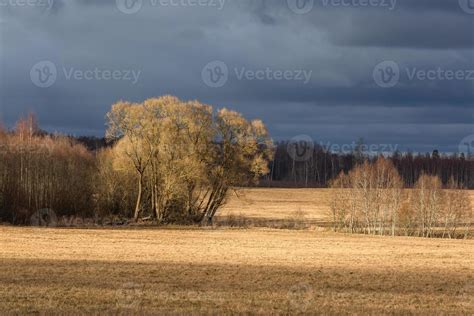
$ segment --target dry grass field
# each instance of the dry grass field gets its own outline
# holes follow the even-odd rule
[[[305,219],[309,222],[319,224],[327,223],[330,217],[330,211],[329,204],[331,189],[286,189],[274,188],[270,189],[264,188],[252,188],[250,189],[242,189],[232,192],[228,203],[220,213],[220,217],[226,217],[230,215],[239,216],[252,219],[275,220],[285,220],[299,214],[303,214]],[[470,191],[471,201],[474,208],[474,191]]]
[[[68,229],[27,228],[0,226],[0,314],[180,314],[270,314],[291,315],[295,314],[446,315],[472,315],[474,311],[474,241],[396,237],[380,237],[338,234],[323,230],[221,229],[176,228]],[[234,199],[224,212],[242,213],[246,216],[286,218],[291,212],[301,210],[308,213],[308,218],[323,220],[324,208],[312,208],[325,198],[327,192],[321,189],[319,197],[313,197],[314,190],[301,190],[297,196],[294,191],[255,189],[246,193],[247,203],[239,207]]]
[[[232,214],[239,217],[241,215],[249,218],[258,219],[285,219],[299,212],[303,212],[307,220],[321,222],[327,221],[330,210],[328,204],[330,197],[330,189],[288,189],[274,188],[270,189],[264,188],[253,188],[249,189],[240,189],[231,193],[228,203],[220,213],[221,218]]]

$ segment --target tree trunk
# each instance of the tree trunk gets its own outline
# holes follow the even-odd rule
[[[143,192],[143,173],[139,173],[138,190],[137,200],[135,209],[134,214],[134,221],[137,222],[138,222],[139,215],[140,211],[141,203]]]

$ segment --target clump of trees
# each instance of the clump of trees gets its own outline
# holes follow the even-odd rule
[[[401,179],[391,162],[382,157],[372,164],[367,161],[352,170],[347,174],[343,173],[333,181],[332,186],[334,193],[331,206],[333,213],[333,219],[339,229],[346,228],[351,232],[361,231],[370,234],[386,234],[388,229],[391,229],[392,235],[397,221],[397,210],[401,203],[401,194],[403,186]]]
[[[256,184],[261,176],[268,173],[268,164],[272,157],[272,144],[265,126],[260,120],[248,121],[239,113],[225,109],[220,110],[214,115],[212,107],[195,101],[184,102],[175,97],[167,96],[159,98],[149,99],[142,103],[117,102],[107,116],[108,124],[107,137],[116,144],[112,149],[102,153],[103,158],[100,167],[102,173],[112,173],[123,179],[126,184],[136,183],[134,191],[136,196],[133,217],[136,221],[141,216],[148,216],[161,223],[180,222],[199,222],[204,224],[211,223],[217,211],[225,202],[229,189],[235,186]],[[113,175],[104,178],[103,187],[116,189],[109,190],[108,195],[115,196],[118,188]],[[129,207],[130,199],[121,206]],[[111,198],[108,203],[114,203],[115,199]]]
[[[0,218],[16,224],[27,224],[29,219],[34,212],[42,208],[54,209],[60,215],[71,215],[92,216],[93,210],[93,191],[91,186],[95,167],[94,157],[86,148],[67,137],[56,135],[47,135],[39,129],[36,120],[32,114],[18,122],[13,132],[8,132],[4,129],[0,129]]]
[[[21,121],[13,131],[0,130],[0,218],[16,224],[25,224],[38,209],[53,209],[57,215],[72,215],[85,217],[117,215],[132,218],[136,221],[143,217],[147,217],[159,223],[211,223],[218,210],[225,202],[229,191],[232,187],[256,184],[262,175],[268,174],[268,165],[272,157],[272,143],[265,126],[260,120],[248,121],[239,113],[225,109],[220,110],[214,113],[212,107],[195,101],[184,102],[175,97],[167,96],[147,100],[142,103],[117,102],[107,115],[107,136],[110,146],[93,152],[69,137],[50,135],[40,131],[33,115]],[[97,141],[88,145],[97,146]]]
[[[422,174],[412,190],[404,190],[404,184],[393,162],[383,157],[379,157],[375,162],[366,161],[347,173],[341,173],[331,184],[332,193],[331,204],[331,211],[335,230],[378,235],[394,235],[401,234],[409,236],[437,237],[454,237],[468,234],[472,214],[472,210],[468,192],[459,185],[457,181],[451,180],[445,191],[441,179],[437,176]]]
[[[414,188],[410,193],[408,201],[409,204],[404,206],[403,216],[401,219],[401,227],[405,234],[427,237],[439,236],[452,238],[458,235],[466,235],[469,231],[472,215],[472,209],[469,194],[452,179],[444,191],[443,186],[439,177],[423,174],[416,183]]]

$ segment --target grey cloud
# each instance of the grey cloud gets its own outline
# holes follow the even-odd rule
[[[232,107],[252,118],[261,117],[277,140],[307,133],[319,141],[348,142],[363,136],[369,142],[391,142],[413,150],[428,150],[434,146],[450,152],[466,136],[474,133],[474,83],[470,81],[430,81],[408,80],[404,74],[395,88],[383,89],[375,84],[372,75],[375,65],[384,60],[395,60],[401,68],[434,69],[474,69],[472,16],[459,9],[456,1],[398,1],[396,10],[324,7],[319,0],[311,13],[299,16],[289,10],[285,1],[227,1],[222,11],[213,8],[169,7],[151,7],[146,3],[137,14],[123,14],[115,7],[115,1],[66,1],[52,13],[8,8],[1,13],[0,46],[0,114],[10,127],[20,113],[36,111],[43,126],[49,130],[100,135],[104,133],[104,116],[112,103],[120,99],[138,101],[165,94],[174,94],[185,99],[198,99],[218,107]],[[64,67],[84,70],[96,68],[118,70],[124,69],[141,71],[140,79],[136,85],[118,81],[89,81],[67,80],[61,72]],[[296,81],[272,80],[239,80],[233,71],[240,66],[246,69],[301,70],[312,71],[311,81],[306,85]],[[30,80],[29,73],[32,66],[41,60],[51,60],[61,73],[54,85],[46,89],[36,87]],[[223,88],[208,88],[200,77],[204,65],[214,60],[220,60],[226,63],[231,73]]]

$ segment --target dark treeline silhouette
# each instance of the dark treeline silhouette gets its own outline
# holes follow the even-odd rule
[[[101,137],[89,136],[84,136],[76,137],[70,136],[73,138],[79,143],[86,147],[88,150],[93,151],[97,151],[111,146],[112,142],[111,141],[107,141],[106,138]]]
[[[328,187],[330,181],[336,177],[342,172],[346,173],[365,160],[374,160],[377,155],[369,155],[357,146],[349,153],[333,153],[318,144],[306,148],[309,152],[304,152],[304,156],[299,157],[292,154],[289,149],[292,144],[287,141],[276,143],[274,160],[270,163],[270,172],[260,184],[261,186],[276,187],[311,187],[324,188]],[[395,152],[387,156],[397,169],[406,187],[413,187],[421,174],[438,175],[444,184],[447,184],[452,178],[461,186],[472,189],[474,188],[474,157],[467,157],[463,154],[440,154],[436,149],[432,153],[420,154]]]

